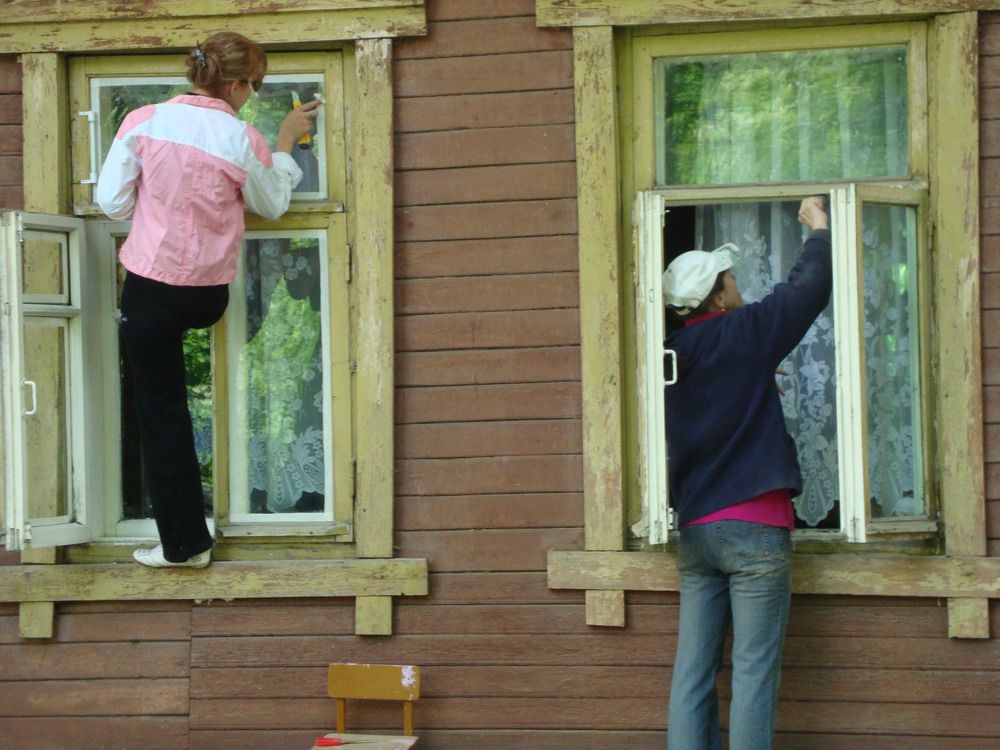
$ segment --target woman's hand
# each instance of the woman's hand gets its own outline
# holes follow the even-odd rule
[[[823,208],[823,199],[818,196],[813,196],[803,200],[801,204],[798,216],[799,221],[811,230],[820,229],[829,229],[829,219]]]
[[[312,132],[321,101],[317,99],[313,99],[290,111],[279,127],[276,150],[291,154],[292,149],[299,138]]]

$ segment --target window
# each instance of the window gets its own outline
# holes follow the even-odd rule
[[[805,491],[795,501],[797,528],[859,543],[876,534],[936,531],[935,508],[928,478],[926,410],[924,404],[928,247],[927,228],[925,41],[922,27],[903,24],[870,28],[860,35],[831,28],[820,33],[778,32],[763,38],[740,33],[674,37],[637,37],[632,46],[633,115],[639,124],[633,160],[638,190],[634,211],[637,254],[636,341],[638,416],[636,474],[643,505],[631,514],[652,544],[665,542],[668,524],[663,390],[673,371],[670,351],[666,350],[660,275],[672,258],[689,249],[710,249],[732,241],[742,252],[734,271],[747,303],[758,300],[789,273],[805,237],[796,217],[800,199],[811,194],[828,195],[834,248],[834,293],[830,304],[782,367],[783,405],[790,432],[797,440]]]
[[[269,76],[237,115],[253,124],[274,146],[280,121],[293,105],[316,95],[324,97],[315,137],[293,150],[304,175],[285,217],[271,223],[250,216],[227,314],[211,331],[191,331],[185,343],[189,397],[209,521],[227,537],[308,536],[353,541],[353,446],[351,396],[350,252],[347,242],[343,54],[337,52],[269,54]],[[122,119],[132,109],[186,92],[190,85],[176,74],[179,56],[79,57],[70,61],[70,91],[73,107],[73,194],[76,213],[93,219],[66,224],[59,234],[30,224],[10,246],[24,248],[22,303],[21,352],[9,371],[23,373],[24,386],[8,386],[10,413],[25,414],[24,420],[8,419],[11,432],[24,434],[4,444],[21,446],[30,509],[19,538],[8,535],[9,545],[41,544],[39,533],[58,522],[75,532],[62,535],[60,544],[93,540],[156,538],[150,503],[143,484],[127,359],[118,340],[116,321],[124,270],[115,262],[130,223],[101,220],[93,199],[93,183]],[[97,434],[111,438],[89,441],[73,432],[98,423]],[[89,494],[73,484],[83,477],[92,485]],[[48,468],[55,461],[66,471],[54,474]]]

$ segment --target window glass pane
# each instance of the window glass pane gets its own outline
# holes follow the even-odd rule
[[[815,180],[899,177],[908,175],[908,98],[906,48],[902,46],[766,53],[657,60],[655,70],[657,105],[657,181],[658,185],[757,183]]]
[[[329,507],[325,454],[327,405],[324,396],[324,377],[328,369],[324,307],[325,269],[325,248],[320,236],[293,236],[246,239],[245,244],[245,287],[242,292],[244,336],[244,346],[239,358],[237,391],[243,401],[236,416],[245,434],[234,440],[233,445],[248,446],[245,459],[235,464],[247,466],[245,475],[234,482],[234,492],[240,492],[241,483],[246,489],[245,496],[232,498],[234,518],[241,514],[293,514],[326,512]]]
[[[316,94],[323,95],[323,76],[319,74],[276,74],[266,76],[258,93],[250,98],[240,111],[239,116],[256,127],[268,142],[273,150],[276,146],[278,131],[281,122],[296,102],[305,103],[313,99]],[[322,137],[311,137],[299,142],[292,152],[292,156],[303,172],[303,179],[294,191],[299,199],[326,198],[326,170],[318,168],[324,163],[324,145]],[[325,133],[325,108],[321,106],[315,133]]]
[[[25,385],[25,410],[36,412],[24,418],[27,471],[25,486],[28,494],[29,517],[33,519],[66,518],[72,513],[69,452],[69,382],[67,369],[68,347],[66,320],[30,318],[24,324],[24,379],[34,385]]]
[[[868,401],[868,468],[872,518],[921,515],[926,511],[923,497],[920,440],[919,361],[916,315],[917,276],[915,262],[917,248],[916,211],[910,207],[866,203],[863,207],[864,336]]]
[[[831,303],[780,367],[790,375],[777,377],[784,392],[781,399],[789,434],[795,439],[803,477],[804,492],[794,500],[798,527],[806,528],[840,529],[835,368],[835,335]],[[711,250],[731,241],[740,248],[741,256],[732,269],[746,305],[761,300],[778,282],[785,281],[800,252],[804,236],[797,218],[800,200],[779,202],[763,202],[671,207],[666,216],[665,239],[665,260],[667,264],[680,253],[693,249]]]
[[[128,112],[145,105],[162,102],[190,91],[192,86],[185,78],[176,76],[141,77],[92,78],[92,102],[98,113],[98,153],[102,165],[118,130]],[[276,145],[278,129],[281,121],[293,107],[293,91],[301,103],[311,100],[315,94],[323,94],[323,74],[273,74],[267,75],[261,88],[239,111],[238,116],[258,129],[273,149]],[[324,147],[323,139],[316,137],[293,148],[292,157],[303,171],[303,179],[293,192],[299,200],[326,198],[327,192]],[[325,133],[325,113],[322,107],[317,122],[317,133]]]
[[[25,231],[22,258],[22,290],[25,302],[34,303],[69,304],[68,277],[68,238],[63,232]]]

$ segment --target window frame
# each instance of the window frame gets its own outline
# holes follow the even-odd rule
[[[799,199],[821,193],[830,197],[834,256],[833,313],[837,335],[835,365],[839,380],[837,402],[840,516],[840,530],[796,529],[794,539],[830,542],[866,543],[871,535],[937,534],[936,503],[931,491],[929,451],[930,439],[927,351],[930,321],[929,306],[920,303],[929,297],[927,280],[930,261],[926,231],[927,198],[923,183],[901,185],[897,182],[842,182],[832,183],[790,183],[767,185],[664,188],[638,192],[633,210],[637,273],[635,279],[637,387],[637,483],[642,515],[629,518],[634,536],[647,537],[650,546],[669,542],[667,532],[675,529],[674,515],[667,507],[667,453],[662,426],[667,418],[662,388],[655,384],[670,381],[671,373],[664,374],[664,359],[672,350],[663,347],[662,294],[661,276],[663,267],[662,213],[671,207]],[[873,520],[871,509],[867,445],[868,430],[863,325],[863,294],[861,272],[863,253],[861,214],[865,202],[913,207],[917,215],[917,274],[915,302],[919,322],[916,333],[920,360],[917,378],[920,383],[919,416],[920,483],[925,489],[923,498],[926,512],[911,517]]]

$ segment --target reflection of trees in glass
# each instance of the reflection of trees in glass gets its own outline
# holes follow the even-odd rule
[[[251,512],[307,512],[323,510],[325,487],[323,413],[322,315],[321,310],[322,278],[318,241],[311,238],[247,240],[246,244],[247,264],[247,342],[245,348],[249,469]]]
[[[206,496],[206,504],[211,506],[213,494],[213,453],[212,449],[213,429],[213,410],[210,329],[194,329],[187,333],[184,344],[184,356],[187,379],[188,403],[194,429],[195,447],[198,458],[202,486]]]
[[[770,53],[664,60],[658,64],[658,80],[664,103],[658,179],[661,184],[714,184],[901,176],[908,172],[908,131],[906,55],[903,47]]]

